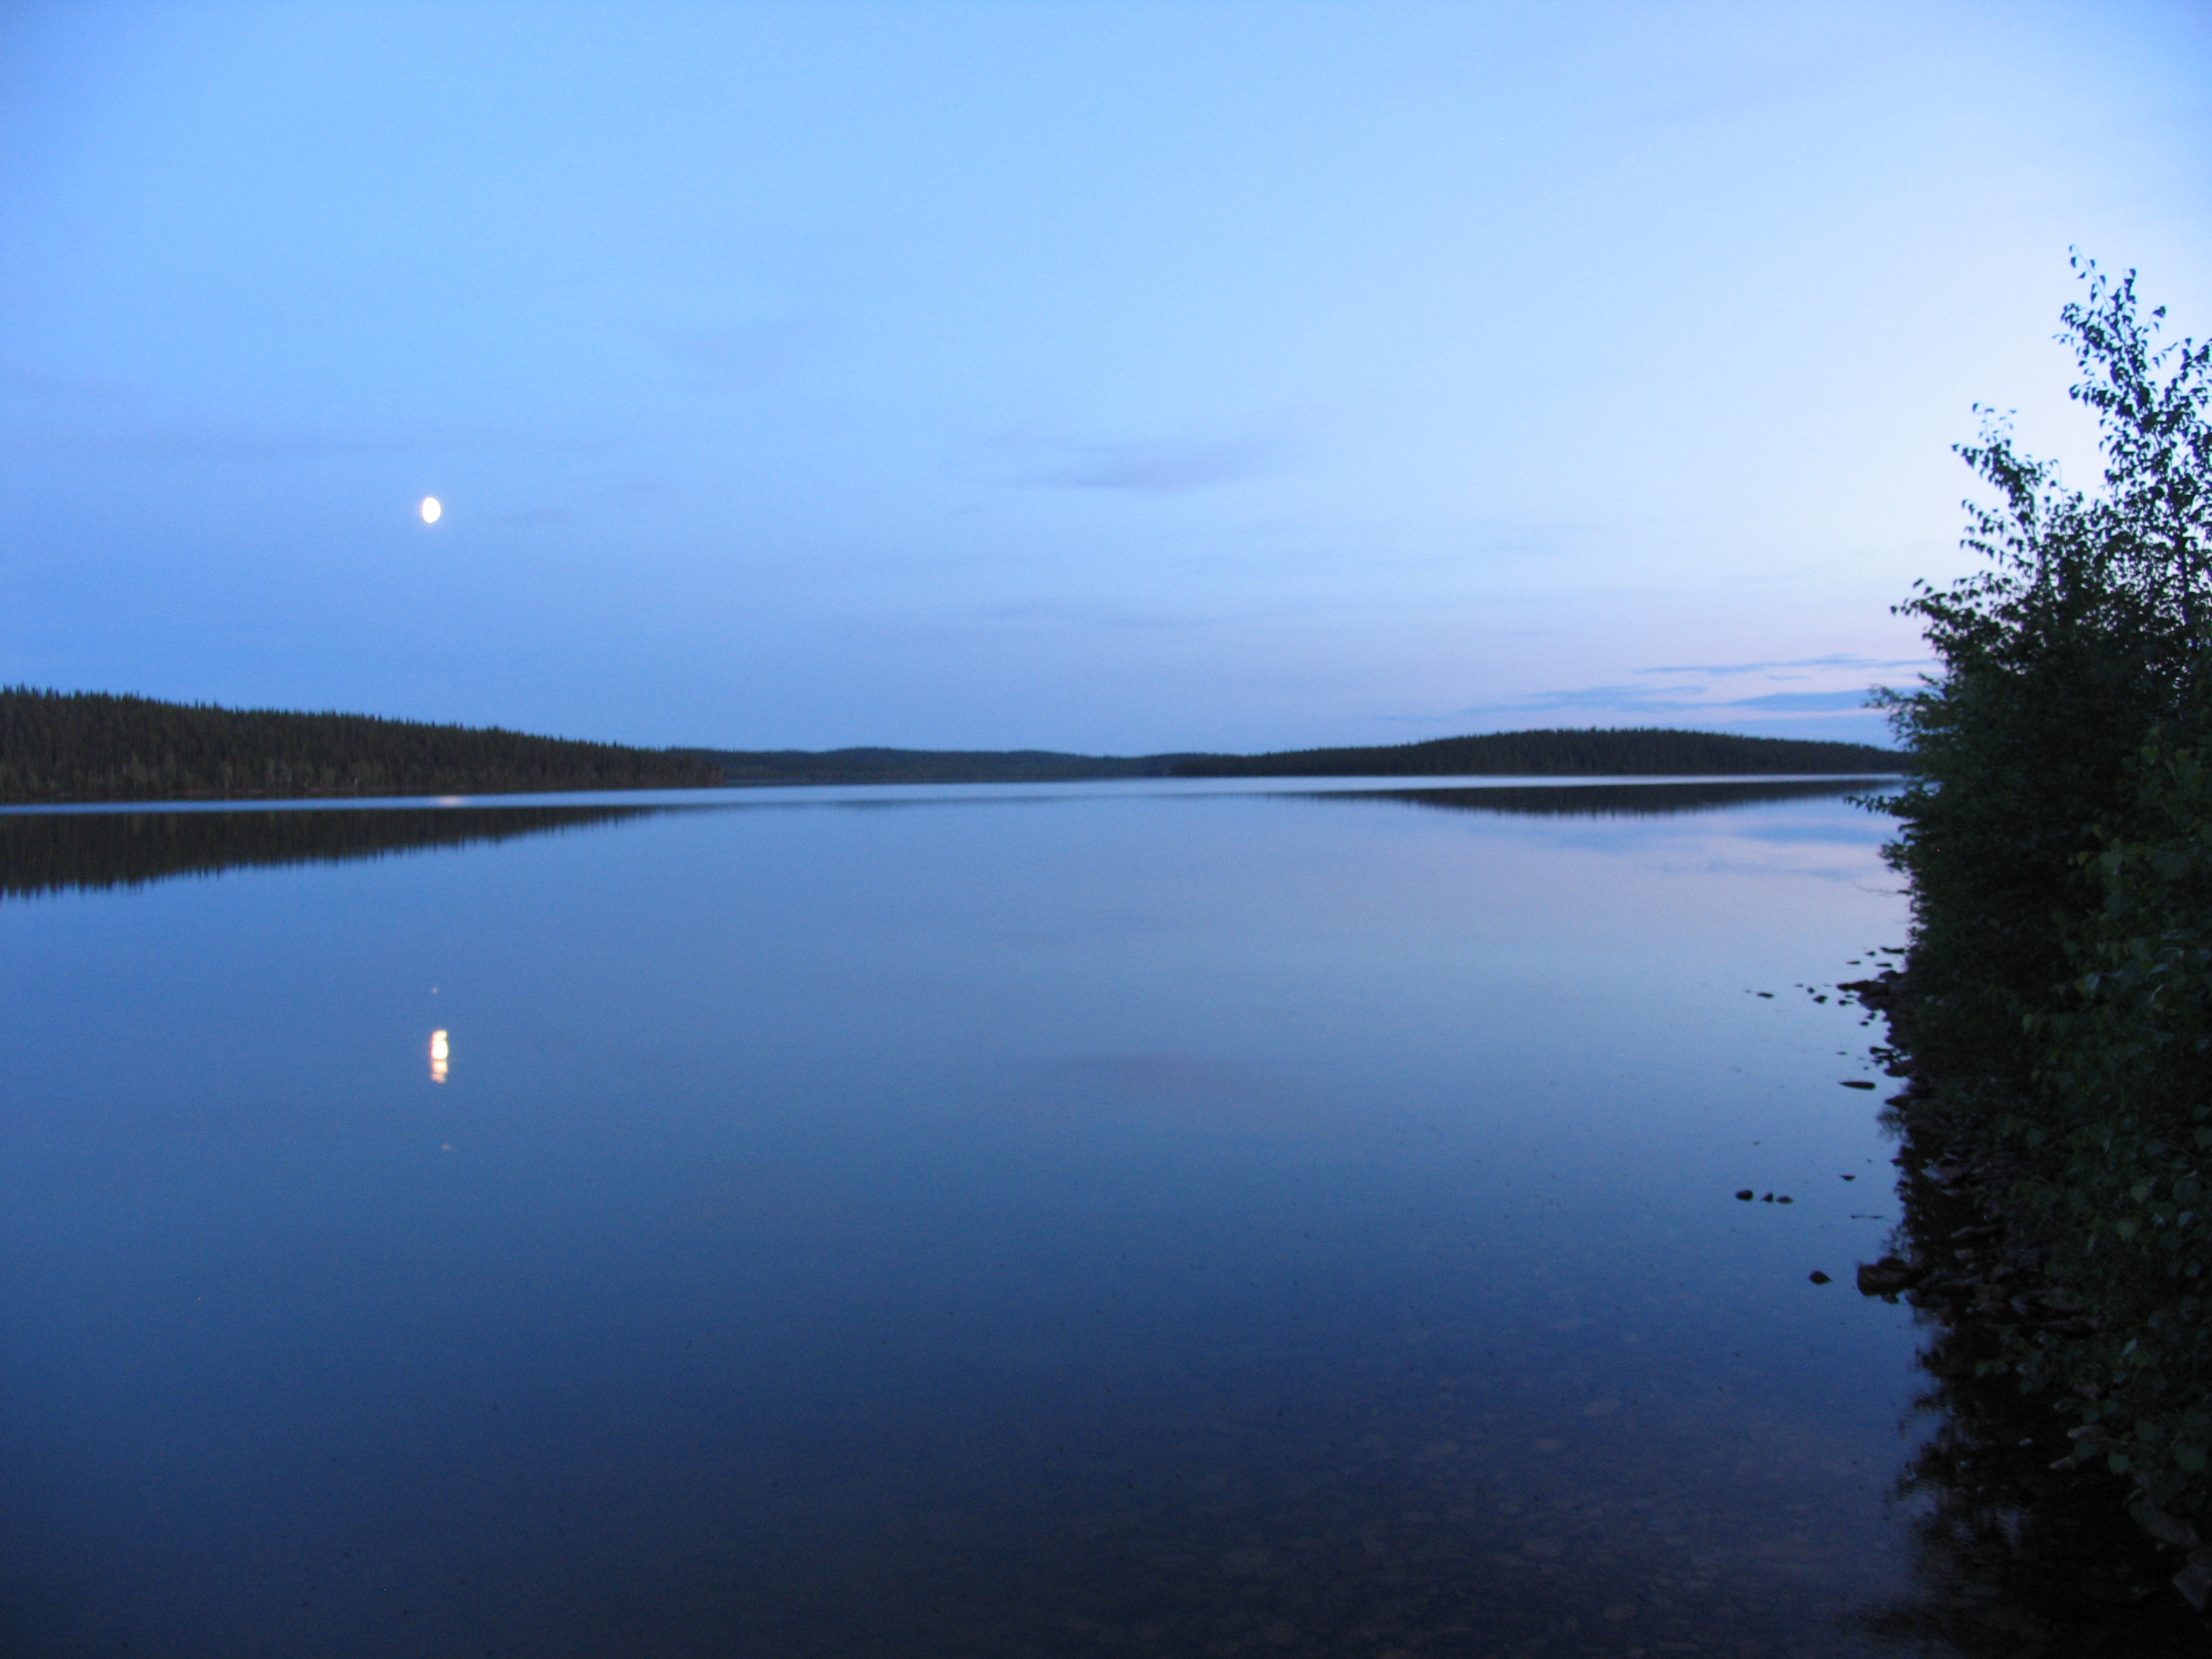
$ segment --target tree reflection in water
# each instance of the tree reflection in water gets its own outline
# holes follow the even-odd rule
[[[696,805],[447,806],[411,802],[397,807],[0,812],[0,898],[141,884],[186,875],[212,875],[234,867],[361,860],[604,825],[665,812],[704,810]],[[1386,798],[1427,807],[1540,816],[1657,816],[1866,789],[1870,780],[1474,787],[1365,792],[1312,792],[1317,798],[1355,800]],[[894,799],[842,804],[886,806],[918,804]]]
[[[1915,1404],[1931,1430],[1897,1482],[1897,1496],[1912,1512],[1920,1594],[1869,1618],[1866,1628],[1909,1650],[1954,1651],[1970,1659],[2072,1659],[2072,1656],[2112,1656],[2113,1659],[2197,1659],[2212,1651],[2212,1629],[2170,1583],[2181,1557],[2153,1540],[2127,1514],[2130,1482],[2095,1465],[2060,1472],[2051,1467],[2069,1451],[2068,1421],[2007,1374],[1977,1376],[1978,1364],[1998,1353],[1997,1323],[2064,1316],[2040,1302],[2039,1251],[2010,1248],[1975,1194],[2004,1181],[2002,1170],[1975,1167],[1950,1150],[1929,1148],[1933,1126],[1913,1121],[1917,1093],[1909,1086],[1892,1116],[1902,1132],[1899,1254],[1861,1275],[1867,1294],[1905,1295],[1919,1306],[1929,1338],[1918,1358],[1931,1383]]]
[[[1332,790],[1304,787],[1282,791],[1318,799],[1354,803],[1386,799],[1431,809],[1517,816],[1589,817],[1661,817],[1797,799],[1868,794],[1895,782],[1893,778],[1829,777],[1786,780],[1745,779],[1650,782],[1585,782],[1570,780],[1553,784],[1489,784],[1374,790]]]
[[[186,875],[210,876],[234,867],[364,860],[598,826],[686,808],[641,805],[490,807],[412,805],[400,808],[0,813],[0,899],[141,884]]]

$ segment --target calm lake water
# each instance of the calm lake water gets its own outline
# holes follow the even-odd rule
[[[1857,1011],[1798,988],[1857,976],[1905,923],[1877,818],[1835,796],[1730,787],[1384,790],[1237,784],[768,791],[501,807],[0,816],[0,1591],[15,1652],[147,1656],[1857,1655],[1889,1652],[1869,1623],[1916,1596],[1910,1508],[1888,1495],[1917,1437],[1912,1314],[1851,1291],[1895,1221],[1891,1173]]]

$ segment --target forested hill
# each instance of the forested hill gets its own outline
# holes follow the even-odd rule
[[[1900,772],[1905,759],[1895,751],[1859,744],[1741,736],[1658,728],[1534,730],[1445,738],[1385,747],[1321,749],[1242,756],[1176,757],[1176,776],[1522,775],[1876,775]]]
[[[691,787],[721,784],[721,769],[692,755],[352,714],[238,710],[131,696],[0,688],[0,803],[526,793]]]
[[[353,714],[234,710],[132,696],[0,688],[0,803],[512,793],[784,783],[825,784],[1030,782],[1120,778],[1396,775],[1634,776],[1896,774],[1902,767],[1896,752],[1866,745],[1655,729],[1540,731],[1449,738],[1385,747],[1322,749],[1246,756],[1177,752],[1127,758],[1036,750],[942,751],[862,747],[827,751],[635,748]]]
[[[864,747],[822,751],[789,750],[755,751],[697,750],[682,751],[714,763],[732,783],[814,784],[1037,782],[1174,776],[1181,762],[1216,757],[1182,755],[1121,757],[1040,750],[970,751]]]
[[[1178,752],[1131,757],[1036,750],[948,751],[860,747],[826,751],[684,750],[718,766],[732,783],[1031,782],[1113,778],[1171,777],[1407,775],[1664,775],[1805,774],[1855,775],[1897,773],[1903,763],[1898,753],[1869,745],[1807,740],[1745,738],[1662,729],[1540,731],[1441,739],[1401,745],[1285,751],[1252,756]]]

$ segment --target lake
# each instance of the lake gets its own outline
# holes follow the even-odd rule
[[[1827,992],[1904,941],[1905,904],[1877,854],[1887,824],[1826,784],[1449,786],[1393,781],[781,790],[451,805],[0,814],[0,1592],[18,1652],[64,1656],[1864,1655],[1917,1595],[1915,1504],[1892,1492],[1923,1436],[1912,1310],[1857,1296],[1852,1269],[1883,1253],[1896,1205],[1861,1013]]]

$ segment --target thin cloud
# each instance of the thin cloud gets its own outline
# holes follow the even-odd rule
[[[1741,698],[1713,699],[1703,695],[1705,687],[1688,686],[1660,690],[1629,685],[1604,685],[1536,693],[1502,702],[1469,706],[1455,711],[1459,716],[1524,714],[1573,710],[1595,710],[1633,716],[1695,714],[1705,715],[1744,711],[1758,714],[1820,714],[1853,711],[1868,708],[1868,693],[1861,689],[1822,692],[1781,692]]]
[[[1065,459],[1031,475],[1034,482],[1061,487],[1161,494],[1177,493],[1274,471],[1281,459],[1277,444],[1249,436],[1223,440],[1095,444],[1073,449]]]
[[[1162,495],[1181,493],[1281,470],[1289,459],[1290,445],[1278,434],[1249,432],[1206,436],[1119,441],[1085,441],[1066,438],[1032,425],[1000,433],[979,444],[985,474],[1000,484]]]
[[[113,399],[133,398],[142,394],[135,384],[90,374],[60,375],[37,365],[20,364],[0,368],[0,390],[46,398]]]
[[[289,431],[213,426],[162,426],[99,431],[17,428],[0,428],[0,447],[79,453],[220,458],[248,460],[327,456],[414,454],[497,448],[534,449],[547,453],[612,448],[617,440],[568,438],[519,432],[429,433],[411,435],[307,429]]]
[[[1121,611],[1094,603],[1036,598],[982,606],[981,614],[991,621],[1054,624],[1103,631],[1121,631],[1164,628],[1175,625],[1176,619],[1164,613]]]
[[[1778,693],[1709,705],[1719,708],[1757,710],[1771,713],[1824,713],[1861,709],[1869,707],[1868,695],[1863,691],[1841,691],[1828,693]]]
[[[1640,668],[1632,672],[1640,675],[1700,674],[1723,676],[1805,669],[1848,669],[1857,671],[1929,666],[1931,659],[1923,658],[1890,660],[1876,659],[1852,653],[1835,653],[1814,658],[1719,665],[1662,665]]]
[[[1621,117],[1623,125],[1647,127],[1729,122],[1765,110],[1784,108],[1829,95],[1867,77],[1894,58],[1893,51],[1861,46],[1769,68],[1765,72],[1745,75],[1732,83],[1670,100],[1646,105]]]
[[[684,390],[710,393],[740,392],[786,380],[805,364],[830,332],[828,324],[814,319],[791,319],[716,329],[684,331],[665,336],[660,343],[691,374]]]
[[[1501,702],[1468,706],[1455,711],[1460,715],[1544,712],[1582,708],[1658,713],[1674,712],[1714,706],[1692,696],[1703,688],[1677,688],[1662,693],[1636,686],[1608,685],[1533,693]]]

